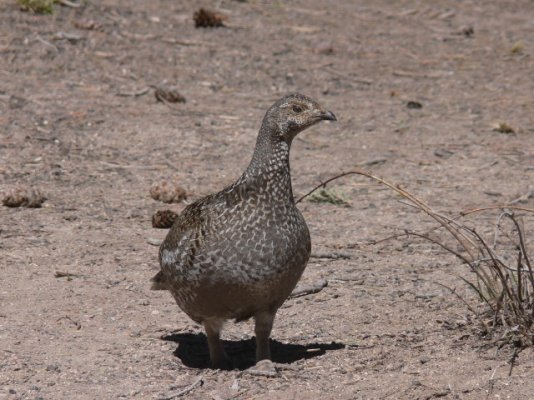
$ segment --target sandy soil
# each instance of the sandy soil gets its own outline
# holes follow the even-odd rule
[[[300,135],[292,147],[293,191],[301,195],[322,180],[358,165],[407,188],[441,211],[454,216],[460,210],[512,201],[534,189],[534,41],[534,3],[530,1],[339,1],[327,6],[324,1],[205,1],[201,3],[228,16],[226,29],[195,29],[191,18],[199,2],[92,0],[79,9],[58,6],[51,17],[21,12],[13,0],[0,3],[0,191],[21,184],[41,189],[48,198],[41,209],[0,207],[0,399],[167,398],[203,378],[183,399],[534,399],[534,352],[525,349],[508,377],[511,348],[498,349],[478,334],[476,322],[463,303],[435,282],[453,287],[476,308],[477,300],[458,276],[474,277],[450,255],[430,244],[412,239],[369,244],[405,228],[423,231],[433,224],[390,191],[363,178],[347,177],[333,184],[351,200],[352,208],[303,201],[300,207],[309,224],[315,253],[302,279],[305,284],[324,277],[330,284],[320,293],[288,301],[279,312],[273,333],[274,360],[281,365],[279,378],[256,377],[244,371],[209,370],[207,349],[201,329],[180,312],[168,293],[149,291],[149,279],[157,269],[157,248],[149,243],[160,240],[167,232],[151,228],[151,214],[168,206],[150,199],[149,187],[162,179],[177,178],[192,199],[217,190],[234,180],[248,163],[263,113],[275,99],[294,90],[314,97],[338,115],[338,124],[322,124]],[[227,325],[224,336],[232,356],[253,357],[251,323]],[[188,102],[168,105],[155,100],[153,85],[176,85]],[[478,214],[471,221],[484,232],[491,232],[498,211]],[[496,122],[506,122],[516,132],[507,134],[492,130]],[[534,222],[526,221],[532,250]],[[407,108],[408,101],[420,102],[422,108]],[[534,207],[533,198],[522,201],[524,207]],[[74,275],[56,278],[58,271]],[[183,203],[170,207],[179,212]]]

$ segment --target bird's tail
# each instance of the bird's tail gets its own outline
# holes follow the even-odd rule
[[[150,289],[153,290],[168,290],[167,280],[165,276],[162,271],[159,271],[151,280],[152,284]]]

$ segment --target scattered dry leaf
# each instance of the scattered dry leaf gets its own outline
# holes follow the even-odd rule
[[[53,12],[54,2],[55,4],[56,0],[18,0],[19,7],[23,11],[29,11],[33,12],[37,14],[52,14]]]
[[[349,207],[351,206],[343,192],[339,192],[334,189],[324,187],[320,189],[314,193],[309,197],[309,201],[315,203],[328,203],[336,205],[341,205]]]

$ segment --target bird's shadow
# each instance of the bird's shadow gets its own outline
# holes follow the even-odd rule
[[[204,334],[200,333],[175,333],[162,336],[162,340],[175,342],[179,344],[173,354],[180,359],[184,365],[193,368],[210,368],[210,361],[207,340]],[[305,345],[283,343],[276,340],[270,340],[272,361],[279,363],[289,364],[302,359],[307,359],[322,355],[329,351],[342,349],[346,346],[342,343],[335,342],[327,343],[313,343]],[[255,364],[255,339],[237,341],[223,340],[224,349],[232,361],[233,368],[241,370],[247,369]]]

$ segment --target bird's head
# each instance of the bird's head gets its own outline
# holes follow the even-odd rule
[[[280,139],[290,143],[297,134],[307,128],[323,120],[337,121],[337,118],[333,113],[325,109],[314,100],[301,94],[296,93],[285,96],[272,105],[266,114],[264,122],[268,123],[272,130],[272,133]]]

